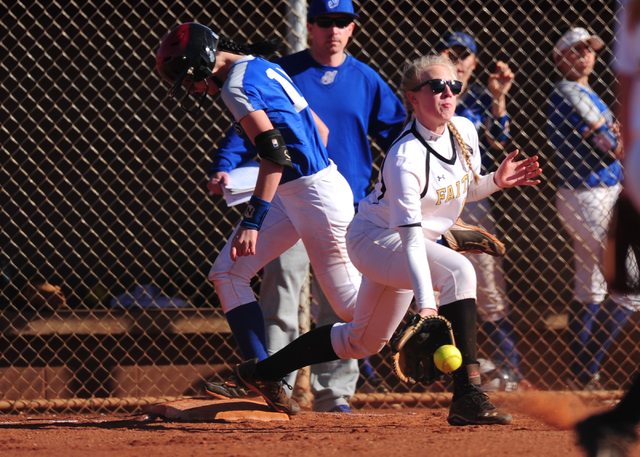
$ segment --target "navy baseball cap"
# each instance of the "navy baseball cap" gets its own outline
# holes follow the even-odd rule
[[[462,46],[466,48],[474,54],[477,54],[477,46],[475,40],[471,36],[461,32],[448,32],[441,37],[440,41],[436,44],[435,49],[436,52],[439,53],[454,46]]]
[[[351,0],[313,0],[309,6],[307,19],[311,19],[318,16],[328,14],[343,14],[351,16],[355,18],[359,18],[359,15],[355,13]]]

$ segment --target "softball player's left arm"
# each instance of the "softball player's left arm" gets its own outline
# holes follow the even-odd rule
[[[265,202],[271,202],[274,197],[282,176],[283,166],[276,163],[270,160],[261,160],[258,177],[253,196]],[[240,226],[235,236],[232,241],[230,252],[230,256],[233,261],[242,256],[254,255],[258,234],[258,230]],[[255,139],[259,134],[275,129],[264,110],[257,110],[249,113],[239,121],[246,134],[255,145]]]
[[[390,200],[390,214],[389,227],[397,229],[402,242],[405,259],[418,309],[422,316],[437,314],[437,308],[421,223],[423,219],[421,204],[421,191],[427,183],[424,162],[429,159],[421,150],[418,141],[414,140],[389,152],[386,159],[381,172],[387,189],[385,197]]]

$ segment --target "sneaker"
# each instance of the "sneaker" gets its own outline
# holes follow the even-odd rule
[[[249,389],[261,395],[274,410],[285,413],[289,415],[297,415],[300,411],[300,407],[295,401],[289,398],[284,390],[282,381],[272,382],[274,381],[262,381],[255,378],[255,370],[259,359],[255,358],[239,364],[235,368],[235,373],[238,379]]]
[[[235,380],[232,380],[224,382],[203,382],[203,389],[206,394],[218,399],[246,399],[259,397],[259,395],[247,388],[241,385]]]
[[[334,413],[354,413],[354,411],[347,405],[338,405],[336,406],[327,412]]]
[[[489,397],[483,393],[480,387],[468,383],[466,386],[455,389],[453,399],[450,408],[448,419],[449,425],[482,425],[493,424],[506,425],[512,422],[512,416],[498,409],[489,401]]]
[[[481,388],[483,392],[512,392],[537,391],[538,389],[530,382],[519,378],[511,367],[498,367],[489,359],[480,359],[478,360],[482,382]]]
[[[592,416],[578,423],[575,428],[578,435],[578,444],[584,448],[588,457],[624,457],[628,455],[629,448],[637,441],[638,437],[633,423],[621,422],[615,416],[615,410]]]

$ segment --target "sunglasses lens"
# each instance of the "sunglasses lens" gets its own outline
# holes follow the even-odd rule
[[[352,20],[348,18],[318,18],[314,21],[319,27],[324,28],[329,28],[335,25],[336,27],[340,28],[344,28],[351,24]]]
[[[455,81],[450,81],[449,84],[451,91],[454,95],[456,95],[460,94],[462,89],[462,85],[463,85],[461,81],[453,80]]]
[[[433,93],[434,93],[438,94],[444,92],[447,82],[444,80],[430,80],[428,82]]]
[[[344,28],[348,26],[352,21],[351,19],[345,18],[340,18],[335,20],[335,25],[339,28]]]

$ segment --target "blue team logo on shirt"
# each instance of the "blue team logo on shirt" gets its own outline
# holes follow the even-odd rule
[[[334,70],[335,71],[327,71],[323,76],[321,79],[321,84],[326,85],[330,84],[334,82],[338,71]]]

